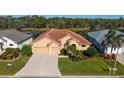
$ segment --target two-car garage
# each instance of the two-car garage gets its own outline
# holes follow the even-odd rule
[[[38,41],[33,43],[32,48],[32,52],[35,54],[45,54],[58,55],[60,51],[60,49],[59,45],[55,42],[54,42],[47,38],[43,38]]]
[[[40,53],[45,54],[49,54],[49,49],[46,47],[33,47],[32,51],[34,52],[32,53]]]
[[[59,53],[59,48],[57,47],[33,47],[32,52],[33,50],[33,53],[37,54],[35,53],[40,54],[47,54],[58,55]]]

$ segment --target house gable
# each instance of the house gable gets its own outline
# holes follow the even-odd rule
[[[34,47],[47,46],[47,43],[48,45],[51,41],[51,40],[45,37],[41,39],[34,43],[33,42],[33,47]]]
[[[49,47],[58,47],[59,49],[58,43],[57,45],[54,41],[53,43],[51,43]]]
[[[17,43],[14,41],[4,36],[2,37],[5,41],[6,39],[6,43],[4,43],[5,48],[17,48]]]
[[[68,40],[72,38],[71,36],[67,35],[62,38],[58,40],[62,43],[60,44],[65,44],[67,41]]]
[[[50,46],[48,45],[54,43],[57,44],[59,46],[58,42],[56,42],[53,40],[49,38],[45,37],[42,38],[38,40],[38,41],[33,43],[34,48],[35,47],[40,46]]]

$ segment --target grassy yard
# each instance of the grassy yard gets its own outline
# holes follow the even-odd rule
[[[107,64],[111,64],[113,67],[114,63],[115,62],[110,61],[106,63],[104,62],[102,58],[98,57],[92,57],[94,58],[89,58],[79,62],[74,62],[70,60],[67,58],[59,58],[59,67],[60,71],[62,74],[63,75],[109,75],[109,72],[107,68]],[[118,72],[117,70],[116,75],[124,75],[124,66],[121,64],[117,62],[117,66]]]
[[[20,58],[14,61],[10,62],[4,62],[0,61],[0,75],[13,75],[17,73],[20,69],[24,67],[24,66],[27,62],[29,58],[30,57],[24,56],[20,56]],[[8,64],[13,64],[10,66],[6,65]]]

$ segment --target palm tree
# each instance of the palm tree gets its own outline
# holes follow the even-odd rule
[[[114,51],[117,50],[116,55],[118,55],[119,50],[122,45],[121,38],[118,36],[116,36],[114,42],[112,43],[113,45],[112,44]],[[114,68],[116,68],[117,61],[115,59]]]
[[[4,50],[3,46],[4,44],[0,42],[0,50],[3,51]]]
[[[107,53],[108,47],[110,44],[109,40],[108,35],[105,35],[105,39],[102,41],[102,45],[104,48],[104,52]]]
[[[82,51],[77,51],[79,50],[75,51],[76,56],[75,54],[75,56],[77,61],[81,60],[83,55],[82,56]]]
[[[105,36],[105,38],[102,42],[102,44],[105,50],[104,51],[106,54],[108,50],[109,45],[111,48],[111,53],[112,55],[113,45],[114,44],[112,44],[114,40],[116,33],[116,31],[114,30],[110,30]]]
[[[104,47],[106,51],[105,52],[107,51],[108,46],[111,46],[111,55],[113,51],[114,49],[114,51],[117,50],[116,54],[117,56],[120,48],[121,46],[122,48],[122,44],[124,41],[124,35],[116,35],[116,31],[114,30],[110,30],[106,36],[105,34],[105,38],[102,43],[102,44]],[[114,64],[114,69],[116,69],[116,66],[117,62],[115,59]]]
[[[114,45],[116,37],[116,31],[112,29],[112,31],[111,29],[108,33],[108,36],[111,48],[111,54],[112,54],[114,47]]]
[[[67,51],[68,53],[73,55],[74,53],[75,55],[76,47],[73,43],[73,45],[67,45]]]
[[[115,36],[115,31],[112,35],[111,33],[111,40],[110,38],[111,42],[110,40],[111,44],[111,47],[112,45],[111,50],[111,54],[113,50],[115,50],[113,51],[117,50],[116,55],[118,55],[119,50],[122,46],[122,44],[124,40],[124,35],[119,35]],[[115,61],[114,66],[115,69],[116,67],[117,61]]]

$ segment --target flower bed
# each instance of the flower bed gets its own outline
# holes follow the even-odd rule
[[[18,57],[17,57],[13,59],[0,59],[0,61],[5,62],[9,62],[17,60],[20,58],[21,54],[19,54]]]
[[[10,48],[6,49],[6,51],[0,55],[0,60],[14,60],[18,58],[20,54],[20,50],[16,48],[15,49],[13,48]]]

